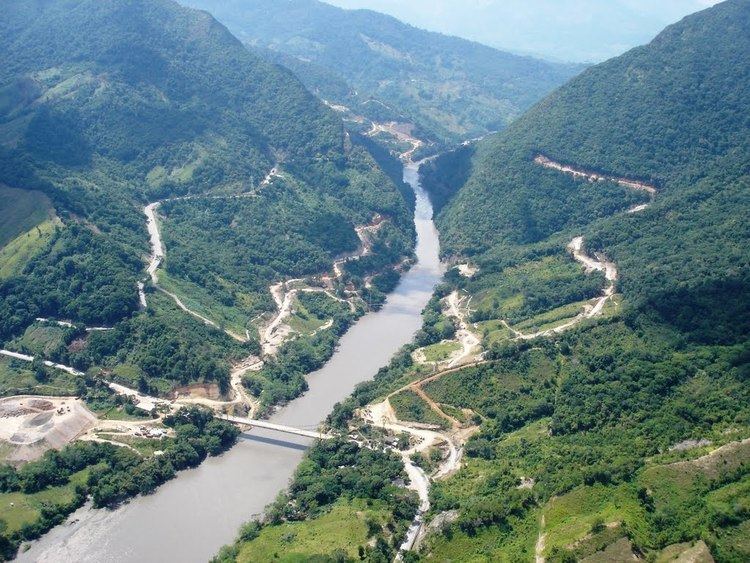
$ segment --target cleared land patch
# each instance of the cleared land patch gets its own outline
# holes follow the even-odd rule
[[[28,231],[54,215],[50,201],[45,195],[39,192],[18,189],[0,185],[0,201],[2,201],[2,213],[0,213],[0,247],[4,246],[19,235]]]
[[[366,545],[370,536],[366,521],[371,521],[382,527],[386,524],[390,516],[388,510],[375,501],[370,507],[364,500],[340,500],[327,514],[302,522],[289,522],[274,526],[265,527],[256,538],[244,545],[237,558],[237,562],[276,561],[289,563],[307,561],[314,556],[323,556],[337,550],[343,550],[350,558],[359,558],[358,547]]]
[[[32,396],[21,396],[0,399],[0,438],[15,448],[6,458],[11,462],[22,462],[37,459],[48,449],[53,448],[59,449],[76,438],[94,425],[96,418],[85,406],[82,401],[71,397],[63,398]]]

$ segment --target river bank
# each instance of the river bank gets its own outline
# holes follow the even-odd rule
[[[310,441],[304,438],[280,435],[271,431],[256,429],[242,436],[237,446],[219,458],[209,459],[197,469],[185,472],[150,496],[138,498],[115,511],[99,511],[83,508],[19,556],[19,561],[55,561],[66,560],[107,562],[206,561],[223,545],[233,540],[241,524],[261,512],[287,484]],[[303,428],[316,428],[336,403],[349,395],[358,383],[372,378],[400,347],[410,341],[421,325],[421,313],[442,273],[437,232],[432,221],[432,207],[418,180],[418,165],[410,163],[404,167],[404,178],[416,193],[415,225],[417,232],[417,262],[404,276],[381,310],[362,317],[341,340],[338,350],[325,367],[309,376],[309,391],[270,417],[272,422]]]

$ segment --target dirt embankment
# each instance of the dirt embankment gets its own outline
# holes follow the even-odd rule
[[[649,193],[652,197],[656,195],[657,191],[655,185],[640,181],[612,175],[601,174],[578,167],[562,164],[551,159],[543,155],[539,154],[534,158],[534,162],[538,165],[565,173],[574,177],[594,182],[610,181],[627,188],[642,191]]]

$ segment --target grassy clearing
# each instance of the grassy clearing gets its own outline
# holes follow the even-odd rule
[[[598,534],[607,531],[607,525],[613,526],[626,521],[629,527],[644,520],[644,509],[638,501],[633,487],[626,485],[612,487],[596,484],[598,485],[581,487],[548,502],[544,509],[547,536],[545,554],[549,554],[555,548],[569,549],[576,546],[591,534],[593,528]],[[596,530],[595,524],[604,525],[604,529]]]
[[[508,319],[516,323],[524,321],[546,309],[555,309],[573,302],[579,302],[583,296],[594,295],[602,285],[600,276],[585,274],[580,267],[568,254],[561,253],[507,268],[501,272],[480,276],[476,283],[475,296],[471,303],[479,319]]]
[[[716,561],[745,561],[750,559],[750,541],[746,538],[750,523],[747,517],[747,508],[750,504],[750,476],[747,472],[750,444],[734,443],[695,459],[648,467],[633,482],[616,485],[602,485],[582,486],[564,495],[552,499],[544,507],[547,536],[545,555],[568,552],[580,560],[593,555],[591,561],[613,560],[615,551],[629,552],[630,547],[619,538],[626,536],[645,553],[658,554],[664,546],[702,537],[707,541]],[[680,524],[673,530],[665,531],[662,524],[666,519]]]
[[[470,409],[482,416],[493,418],[503,416],[508,410],[508,405],[516,404],[519,412],[524,412],[530,417],[549,401],[549,397],[552,393],[552,381],[556,376],[557,364],[541,350],[529,350],[523,354],[523,362],[513,363],[501,361],[467,368],[425,384],[424,389],[436,402]]]
[[[65,344],[65,340],[69,329],[56,325],[41,323],[34,323],[26,329],[23,335],[12,342],[13,348],[19,350],[26,350],[32,355],[40,355],[46,358]]]
[[[550,418],[542,418],[506,435],[499,443],[499,447],[511,447],[520,444],[533,442],[547,438],[549,435],[549,430]]]
[[[449,359],[455,352],[459,351],[462,347],[460,343],[453,341],[445,341],[422,348],[426,361],[431,362],[441,362]]]
[[[388,389],[393,390],[401,388],[413,382],[427,377],[435,372],[434,367],[428,365],[415,363],[406,369],[402,375],[391,383]],[[384,393],[379,397],[381,400],[385,398],[388,393],[384,389]]]
[[[532,332],[556,327],[573,318],[583,311],[584,307],[589,301],[581,301],[564,305],[535,316],[512,327],[523,332],[527,331]]]
[[[469,535],[455,529],[447,535],[438,533],[428,540],[429,552],[429,561],[443,562],[456,561],[471,563],[516,563],[522,561],[533,561],[538,529],[538,515],[536,511],[529,511],[521,518],[513,517],[509,519],[508,526],[491,526],[482,529],[475,534]]]
[[[615,294],[606,302],[602,310],[602,318],[609,318],[615,315],[621,311],[624,299],[622,294]]]
[[[715,542],[713,546],[714,553],[720,560],[737,561],[750,561],[750,520],[746,520],[735,527],[725,528],[720,536]]]
[[[0,279],[5,279],[15,274],[20,273],[27,262],[46,245],[60,224],[59,219],[45,220],[24,233],[18,236],[0,248]]]
[[[240,334],[244,334],[245,328],[249,326],[250,316],[244,312],[242,307],[223,305],[215,299],[202,287],[188,281],[172,277],[163,270],[158,273],[160,286],[166,290],[177,295],[185,306],[191,310],[215,322],[220,326]]]
[[[443,428],[447,428],[448,424],[446,420],[434,412],[424,400],[411,390],[406,390],[390,398],[390,402],[399,420],[424,423],[437,425]]]
[[[22,394],[57,395],[74,395],[76,391],[74,376],[62,371],[51,369],[47,370],[49,380],[42,382],[38,381],[33,373],[29,368],[31,364],[0,356],[0,395],[7,396]]]
[[[151,187],[158,187],[168,180],[172,180],[182,183],[188,182],[192,180],[194,172],[203,161],[206,153],[205,149],[199,148],[196,152],[196,157],[191,161],[187,162],[184,166],[172,169],[170,172],[164,167],[160,165],[155,167],[149,171],[146,178],[148,183]]]
[[[140,378],[146,374],[136,365],[126,363],[116,365],[112,370],[113,378],[118,382],[129,387],[138,388]],[[168,379],[155,377],[147,377],[149,384],[155,387],[160,394],[166,394],[172,390],[178,384],[174,381]],[[124,420],[130,420],[130,418],[117,418]],[[112,416],[118,416],[116,413]],[[113,418],[108,415],[107,418]]]
[[[750,465],[750,442],[734,442],[696,459],[651,467],[645,470],[641,475],[639,480],[651,491],[657,508],[670,505],[689,502],[690,498],[695,494],[694,487],[699,486],[706,480],[715,480],[725,474],[737,471]]]
[[[0,185],[0,200],[2,204],[2,210],[0,210],[0,247],[4,247],[8,243],[23,233],[25,233],[49,218],[53,215],[51,203],[45,195],[39,192],[23,190]]]
[[[462,410],[451,405],[447,404],[441,404],[440,406],[442,411],[448,415],[454,418],[463,424],[468,422],[471,415],[469,412],[469,416]]]
[[[131,446],[145,457],[153,456],[156,451],[163,451],[172,440],[171,438],[155,439],[143,438],[135,436],[112,433],[101,432],[96,434],[102,438],[110,441],[117,442]]]
[[[338,501],[328,513],[303,523],[293,522],[264,528],[254,540],[244,543],[236,559],[240,562],[275,561],[286,563],[302,563],[317,555],[326,555],[336,550],[343,550],[349,557],[358,559],[358,547],[366,545],[370,536],[366,520],[377,522],[382,526],[389,520],[389,514],[381,502],[373,502],[371,506],[359,499]]]
[[[138,366],[129,364],[120,364],[112,369],[113,376],[119,380],[127,382],[133,385],[137,385],[140,378],[144,375],[142,370]]]
[[[29,494],[18,492],[0,494],[0,520],[7,522],[7,532],[13,532],[18,530],[26,524],[34,523],[41,516],[41,510],[44,505],[55,505],[66,504],[73,501],[75,486],[84,484],[88,478],[90,467],[71,476],[69,483],[63,486],[53,487],[37,493]]]
[[[296,297],[293,303],[293,308],[294,314],[289,317],[288,323],[292,330],[304,335],[311,335],[322,327],[329,319],[320,317],[311,312],[304,304],[302,300]],[[326,300],[335,303],[331,298],[324,296]]]
[[[488,348],[495,344],[512,339],[514,336],[513,332],[509,329],[499,320],[489,320],[476,323],[476,326],[482,336],[484,346]]]
[[[94,411],[98,418],[105,420],[137,421],[142,420],[148,420],[151,418],[149,417],[128,414],[120,405],[116,407],[112,407],[106,410],[100,411]]]
[[[146,375],[141,368],[136,365],[126,363],[115,365],[112,369],[112,376],[118,382],[129,387],[138,388],[141,377],[146,377]],[[147,377],[150,385],[155,386],[160,393],[165,394],[172,390],[179,383],[163,378],[151,377]],[[160,298],[168,299],[168,297],[160,295]],[[122,419],[127,421],[127,418]]]
[[[501,318],[522,308],[525,302],[524,294],[520,293],[516,293],[508,296],[503,296],[502,292],[489,289],[476,294],[472,304],[475,309],[479,311],[487,311],[492,310],[497,318]]]
[[[750,505],[750,476],[746,475],[742,480],[729,484],[711,492],[706,496],[706,502],[709,513],[714,514],[726,519],[727,525],[720,530],[715,530],[716,536],[712,541],[714,553],[719,560],[736,561],[750,561],[750,520],[747,516]]]
[[[479,458],[466,457],[459,472],[448,479],[434,484],[433,489],[436,494],[457,498],[468,498],[473,495],[479,490],[486,485],[488,478],[493,471],[493,462]]]

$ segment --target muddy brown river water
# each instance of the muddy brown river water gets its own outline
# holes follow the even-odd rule
[[[137,498],[117,510],[95,510],[85,507],[76,512],[64,523],[33,544],[29,550],[19,555],[18,561],[70,562],[206,562],[223,546],[233,541],[241,525],[261,512],[286,486],[310,441],[304,438],[257,429],[244,434],[234,448],[222,456],[208,460],[198,468],[183,472],[152,495]],[[364,316],[343,337],[335,354],[323,368],[308,377],[309,391],[272,416],[271,421],[287,425],[313,429],[322,422],[335,404],[347,397],[358,383],[372,378],[400,347],[409,342],[421,325],[421,313],[443,271],[439,258],[439,241],[432,217],[433,211],[426,194],[419,184],[416,163],[404,167],[404,177],[416,194],[417,263],[402,279],[381,310]]]

